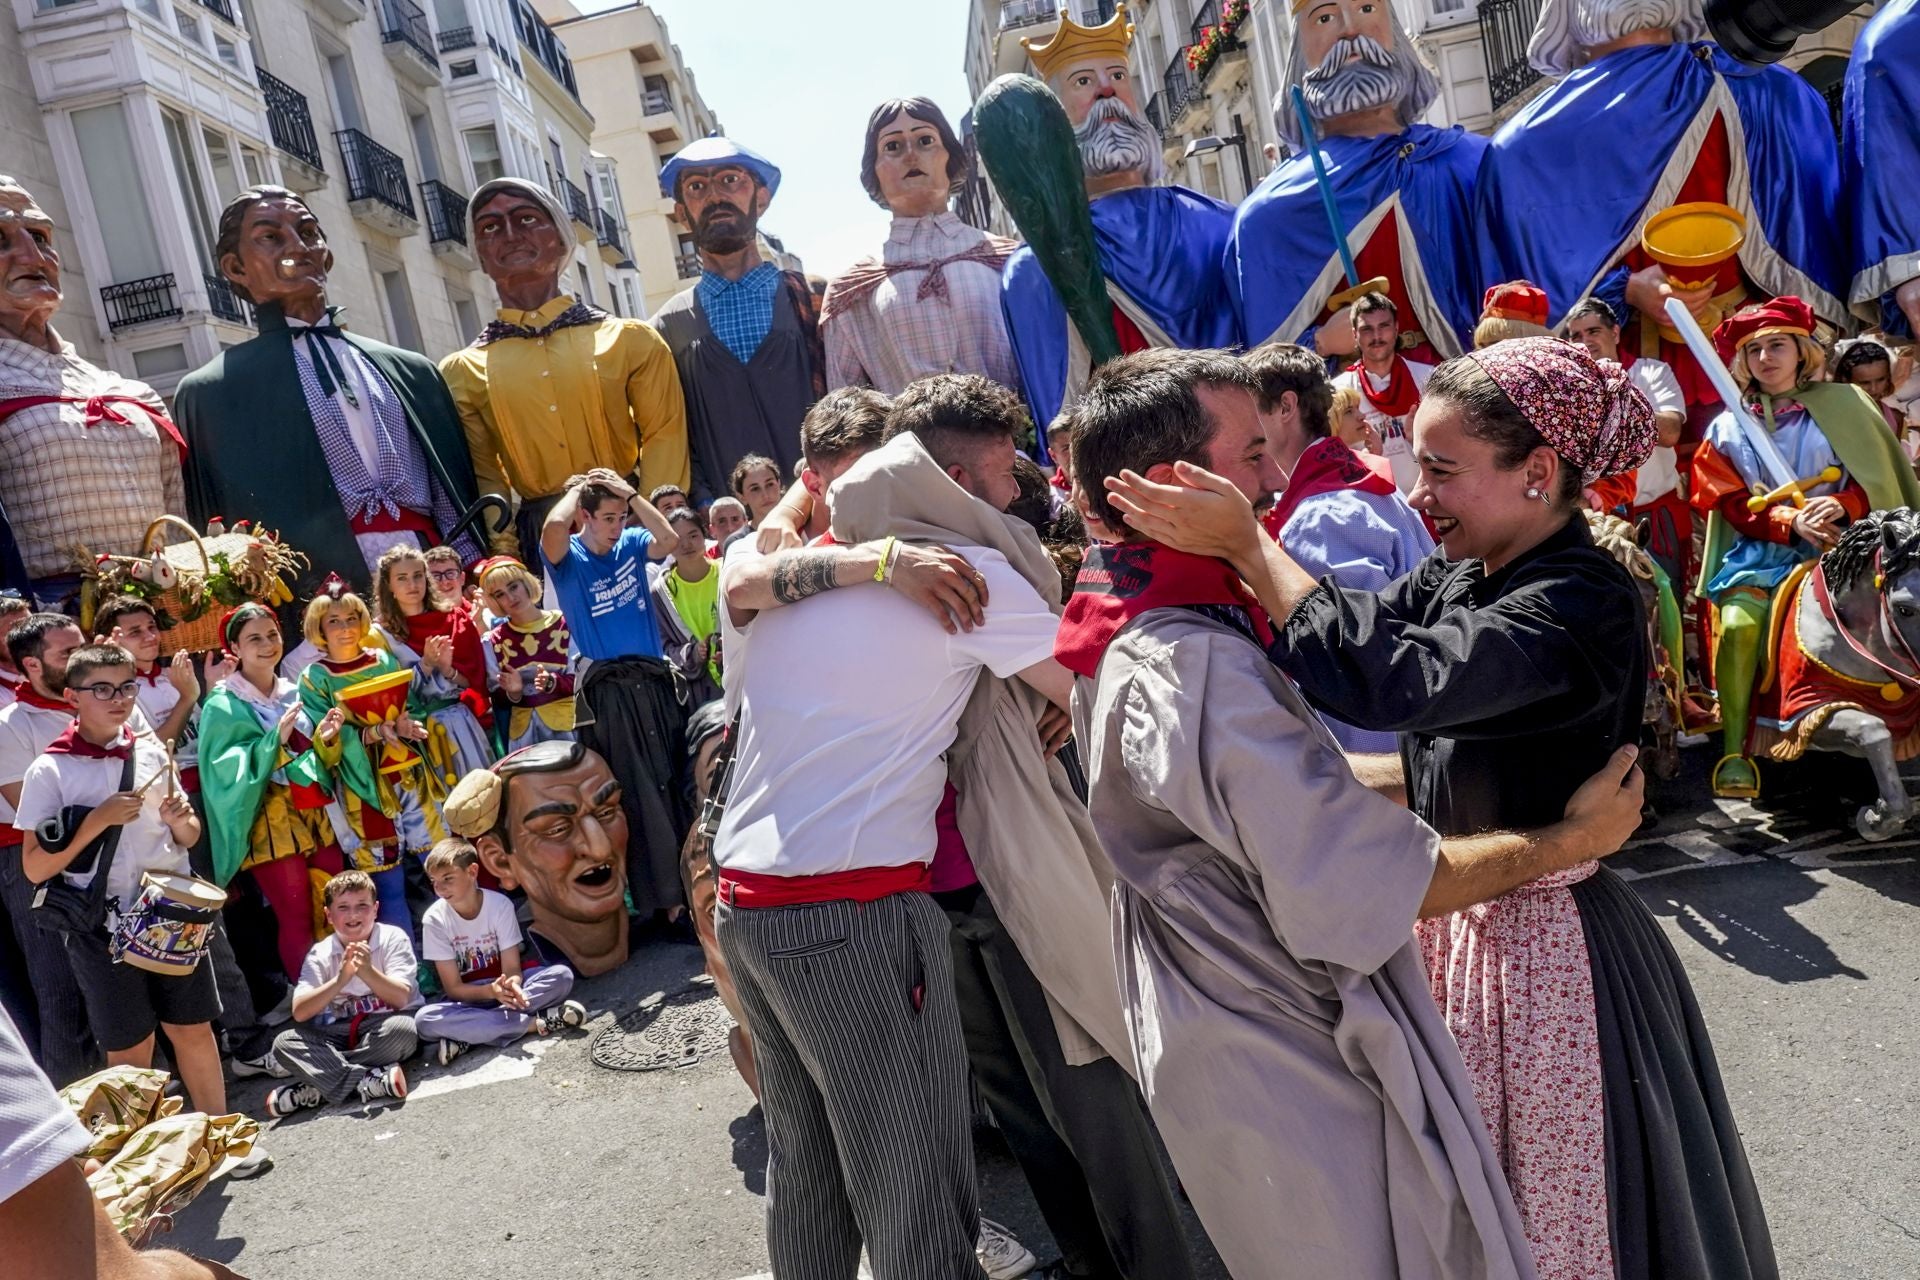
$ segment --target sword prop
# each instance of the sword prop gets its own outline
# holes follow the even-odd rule
[[[1749,444],[1753,448],[1775,489],[1791,492],[1800,484],[1767,430],[1746,408],[1727,368],[1692,315],[1678,298],[1669,298],[1664,306],[1668,318],[1696,359]]]
[[[1796,507],[1804,507],[1806,503],[1806,491],[1822,484],[1838,483],[1844,473],[1839,466],[1829,466],[1813,476],[1806,477],[1764,493],[1757,493],[1749,499],[1747,505],[1750,512],[1757,514],[1778,503],[1789,502]]]
[[[1295,84],[1290,91],[1291,103],[1300,127],[1302,139],[1315,175],[1317,189],[1331,230],[1348,288],[1333,295],[1328,301],[1328,310],[1337,312],[1365,293],[1386,291],[1389,282],[1382,276],[1362,281],[1349,244],[1348,233],[1338,209],[1331,182],[1319,149],[1319,142],[1301,86]]]

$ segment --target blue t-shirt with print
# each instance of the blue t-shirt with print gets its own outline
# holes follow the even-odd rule
[[[587,548],[578,534],[571,536],[564,559],[547,565],[563,615],[579,653],[597,662],[629,656],[663,657],[658,628],[653,612],[647,569],[652,533],[642,528],[627,528],[610,553],[598,556]]]

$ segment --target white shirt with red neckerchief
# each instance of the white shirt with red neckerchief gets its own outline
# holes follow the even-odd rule
[[[1376,408],[1367,392],[1369,388],[1375,395],[1385,394],[1391,384],[1391,376],[1381,378],[1363,368],[1358,372],[1366,374],[1367,384],[1363,387],[1355,370],[1344,370],[1332,381],[1335,388],[1347,388],[1362,393],[1359,408],[1364,421],[1375,428],[1381,441],[1381,453],[1390,464],[1396,486],[1403,495],[1410,493],[1418,478],[1418,467],[1411,448],[1411,413],[1398,417],[1389,415]],[[1422,392],[1435,367],[1424,363],[1397,357],[1402,360],[1412,377],[1417,392]]]

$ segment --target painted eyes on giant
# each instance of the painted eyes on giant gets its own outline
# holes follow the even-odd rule
[[[32,239],[43,255],[51,255],[53,251],[52,235],[46,228],[36,225],[29,225],[24,228],[26,236]],[[0,250],[13,248],[13,237],[19,233],[19,229],[4,222],[0,222]]]
[[[482,237],[491,237],[497,235],[506,229],[508,217],[490,217],[483,222],[476,225],[476,234]],[[530,208],[512,215],[512,219],[522,231],[529,231],[539,226],[542,221],[541,216]]]
[[[748,174],[736,171],[716,174],[711,176],[689,176],[682,181],[683,196],[702,200],[715,192],[723,196],[734,196],[749,188],[752,180]]]

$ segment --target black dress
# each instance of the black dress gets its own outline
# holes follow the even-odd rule
[[[1626,572],[1594,544],[1579,518],[1491,575],[1480,561],[1448,562],[1437,553],[1379,594],[1342,590],[1324,581],[1279,628],[1271,656],[1318,708],[1357,727],[1399,732],[1411,808],[1444,836],[1539,828],[1560,821],[1569,798],[1617,747],[1638,737],[1649,662],[1642,599]],[[1603,866],[1571,888],[1590,953],[1605,1104],[1610,1226],[1616,1273],[1622,1279],[1768,1280],[1778,1274],[1765,1217],[1723,1089],[1711,1044],[1684,970],[1651,913],[1619,876]]]

